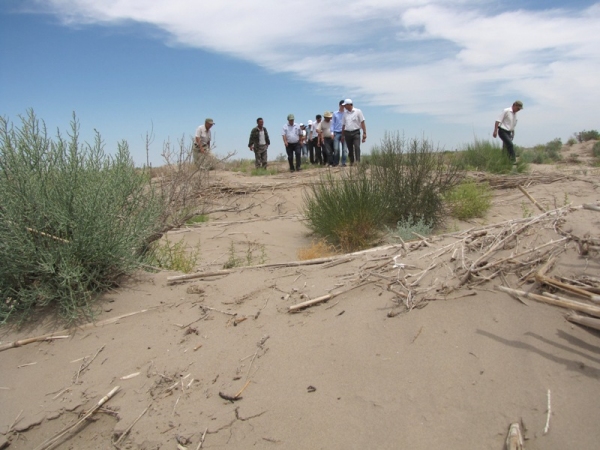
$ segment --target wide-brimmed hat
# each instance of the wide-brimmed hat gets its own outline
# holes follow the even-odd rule
[[[323,116],[325,117],[323,118],[332,118],[333,115],[332,114],[330,111],[325,111]]]

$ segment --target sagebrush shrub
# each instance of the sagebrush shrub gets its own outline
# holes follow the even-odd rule
[[[506,174],[512,172],[514,167],[512,162],[508,156],[507,152],[502,149],[502,145],[483,140],[475,139],[474,143],[466,145],[465,149],[458,153],[458,162],[463,169],[483,171],[498,174]],[[516,168],[516,172],[522,172],[526,170],[526,164],[522,161],[518,161]]]
[[[149,183],[149,176],[143,171],[136,169],[130,156],[126,142],[120,143],[113,157],[104,153],[104,145],[98,132],[92,145],[79,142],[79,127],[74,115],[67,140],[59,132],[55,140],[51,140],[31,109],[26,117],[21,117],[21,127],[15,127],[5,118],[0,118],[0,274],[0,323],[14,315],[22,317],[34,307],[52,305],[67,319],[73,319],[89,307],[93,294],[114,285],[118,277],[136,268],[150,235],[156,232],[163,205]]]

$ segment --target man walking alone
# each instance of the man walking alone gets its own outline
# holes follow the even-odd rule
[[[504,109],[495,123],[493,135],[495,139],[498,135],[503,143],[503,148],[507,153],[513,164],[516,164],[516,155],[515,155],[513,142],[514,136],[514,132],[517,122],[516,113],[522,109],[523,109],[523,104],[521,100],[516,100],[511,107]]]
[[[250,150],[254,152],[255,156],[255,167],[267,169],[267,151],[270,141],[267,129],[264,126],[264,122],[262,118],[257,118],[257,126],[252,129],[250,135],[248,146]]]

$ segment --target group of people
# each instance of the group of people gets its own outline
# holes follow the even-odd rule
[[[283,126],[282,137],[286,151],[291,172],[301,171],[302,148],[306,146],[306,153],[309,157],[310,163],[329,167],[346,166],[348,158],[351,166],[360,162],[361,151],[360,146],[367,138],[365,119],[361,110],[354,107],[351,99],[340,100],[338,112],[325,111],[323,115],[317,114],[314,122],[309,120],[306,127],[303,123],[296,124],[294,114],[287,115],[287,123]],[[503,148],[515,165],[516,159],[513,142],[514,132],[517,122],[516,113],[524,108],[522,101],[516,100],[512,106],[503,110],[495,123],[493,138],[500,137],[503,143]],[[270,139],[263,118],[258,117],[256,126],[251,131],[247,147],[255,153],[255,168],[267,168],[267,151],[270,144]],[[211,118],[206,118],[204,124],[197,128],[193,149],[194,163],[199,164],[202,156],[210,152],[211,134],[210,130],[215,123]]]
[[[295,123],[295,118],[293,114],[287,115],[287,122],[282,129],[282,138],[286,151],[291,172],[302,170],[301,163],[302,149],[306,145],[306,153],[311,164],[333,167],[340,165],[346,166],[348,156],[351,164],[360,162],[360,144],[365,142],[367,138],[366,124],[362,111],[354,107],[351,98],[339,101],[339,109],[334,113],[327,111],[322,114],[317,114],[314,121],[308,121],[307,125]]]

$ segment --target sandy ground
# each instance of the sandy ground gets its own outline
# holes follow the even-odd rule
[[[121,388],[99,413],[54,447],[68,449],[107,449],[145,411],[119,446],[128,449],[224,448],[233,449],[502,449],[510,423],[523,421],[527,449],[598,449],[600,433],[600,333],[565,321],[565,310],[529,300],[526,305],[493,288],[500,280],[459,288],[454,264],[434,253],[457,240],[450,236],[430,240],[430,245],[408,252],[399,247],[386,247],[328,264],[234,269],[229,273],[169,285],[166,280],[176,272],[140,273],[125,281],[121,289],[101,296],[99,321],[145,310],[111,324],[71,332],[68,338],[28,345],[0,352],[0,448],[33,449],[59,432],[94,405],[116,385]],[[216,272],[233,257],[245,264],[274,264],[298,260],[297,250],[310,245],[312,239],[302,220],[302,190],[320,171],[314,168],[293,176],[287,173],[263,178],[228,172],[212,173],[213,181],[238,188],[214,201],[209,222],[169,233],[169,240],[181,239],[200,248],[199,271]],[[600,201],[598,170],[580,163],[532,167],[532,174],[553,174],[553,182],[528,184],[527,191],[547,209]],[[495,190],[494,205],[486,219],[467,223],[450,220],[446,232],[455,232],[539,213],[518,189]],[[410,281],[432,264],[437,264],[419,281],[428,299],[409,312],[403,312],[397,295],[386,289],[386,281],[402,277]],[[573,250],[563,253],[551,273],[569,277],[599,274],[600,258],[596,252],[584,257]],[[570,213],[564,226],[574,234],[599,237],[600,213],[578,210]],[[49,318],[19,329],[0,328],[0,342],[6,343],[59,330],[62,326]],[[549,227],[525,234],[506,255],[561,237]],[[291,315],[287,309],[293,304],[357,286],[324,303]],[[565,156],[578,152],[585,163],[590,145],[565,149]],[[519,280],[512,274],[506,281],[515,288]],[[244,390],[236,401],[228,401],[219,394],[232,397]],[[394,258],[408,265],[394,269]],[[453,288],[443,293],[434,288],[440,285]],[[534,283],[524,286],[538,293]],[[368,275],[378,270],[384,278]]]

